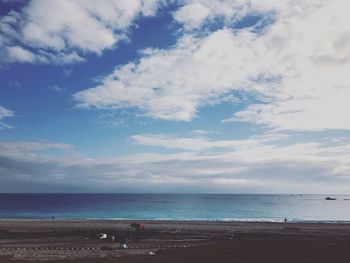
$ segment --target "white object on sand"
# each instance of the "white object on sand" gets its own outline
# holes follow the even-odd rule
[[[128,249],[127,244],[122,244],[121,243],[120,248],[125,249],[127,249],[127,247]]]
[[[100,235],[99,239],[106,239],[107,238],[107,234],[103,233],[100,233]]]

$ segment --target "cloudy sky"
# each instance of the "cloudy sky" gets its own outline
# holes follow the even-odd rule
[[[130,0],[74,0],[0,0],[0,192],[183,192],[238,193],[350,193],[350,30],[349,1],[345,0]]]

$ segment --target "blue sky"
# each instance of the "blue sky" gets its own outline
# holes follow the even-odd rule
[[[83,1],[55,0],[49,1],[34,0],[30,1],[0,1],[0,192],[202,192],[235,193],[349,193],[350,122],[348,117],[350,93],[350,44],[349,19],[344,7],[349,4],[342,0],[272,1],[239,0],[235,1],[192,0],[174,1],[141,0],[129,1]]]

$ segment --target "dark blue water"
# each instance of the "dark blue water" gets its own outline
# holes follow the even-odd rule
[[[350,199],[350,196],[335,196],[337,201],[325,201],[325,195],[225,195],[199,194],[0,194],[0,218],[35,219],[44,219],[53,216],[58,219],[142,219],[165,220],[211,220],[228,221],[232,220],[245,221],[282,221],[285,217],[292,221],[350,221],[350,202],[343,199]]]

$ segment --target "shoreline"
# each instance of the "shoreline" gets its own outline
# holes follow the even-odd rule
[[[23,222],[36,222],[40,221],[45,222],[104,222],[112,222],[116,223],[121,222],[134,222],[132,221],[155,223],[185,223],[183,224],[192,223],[238,223],[250,223],[254,224],[256,223],[287,224],[340,224],[345,225],[350,224],[350,220],[305,220],[291,219],[287,219],[288,221],[284,223],[284,219],[276,220],[244,220],[246,219],[238,220],[220,220],[194,219],[183,220],[171,219],[152,219],[132,218],[128,218],[124,219],[120,218],[53,218],[55,219],[49,218],[0,218],[0,222],[14,221]]]
[[[350,244],[350,224],[257,222],[167,221],[137,220],[145,224],[146,231],[138,235],[130,225],[134,220],[11,220],[0,220],[0,263],[19,263],[25,260],[59,263],[63,262],[72,263],[88,262],[105,263],[114,262],[117,257],[119,262],[252,262],[292,262],[288,260],[290,251],[295,251],[294,259],[300,256],[298,251],[304,251],[303,257],[309,258],[314,257],[316,261],[304,261],[308,262],[348,262],[332,260],[328,257],[328,254],[320,256],[324,251],[331,251],[347,260],[350,256],[348,248]],[[120,249],[123,239],[131,237],[127,249]],[[97,237],[101,233],[105,233],[107,238],[102,240]],[[252,258],[247,261],[246,257],[255,256],[250,251],[256,251],[256,259]],[[242,261],[230,261],[234,257],[238,257],[237,252]],[[273,261],[277,250],[279,254],[278,261]],[[113,242],[109,239],[113,234],[118,240]],[[267,257],[267,261],[261,261],[261,257]],[[188,261],[188,258],[196,258],[196,260]],[[294,262],[304,262],[296,259]],[[219,257],[221,261],[214,261]]]

